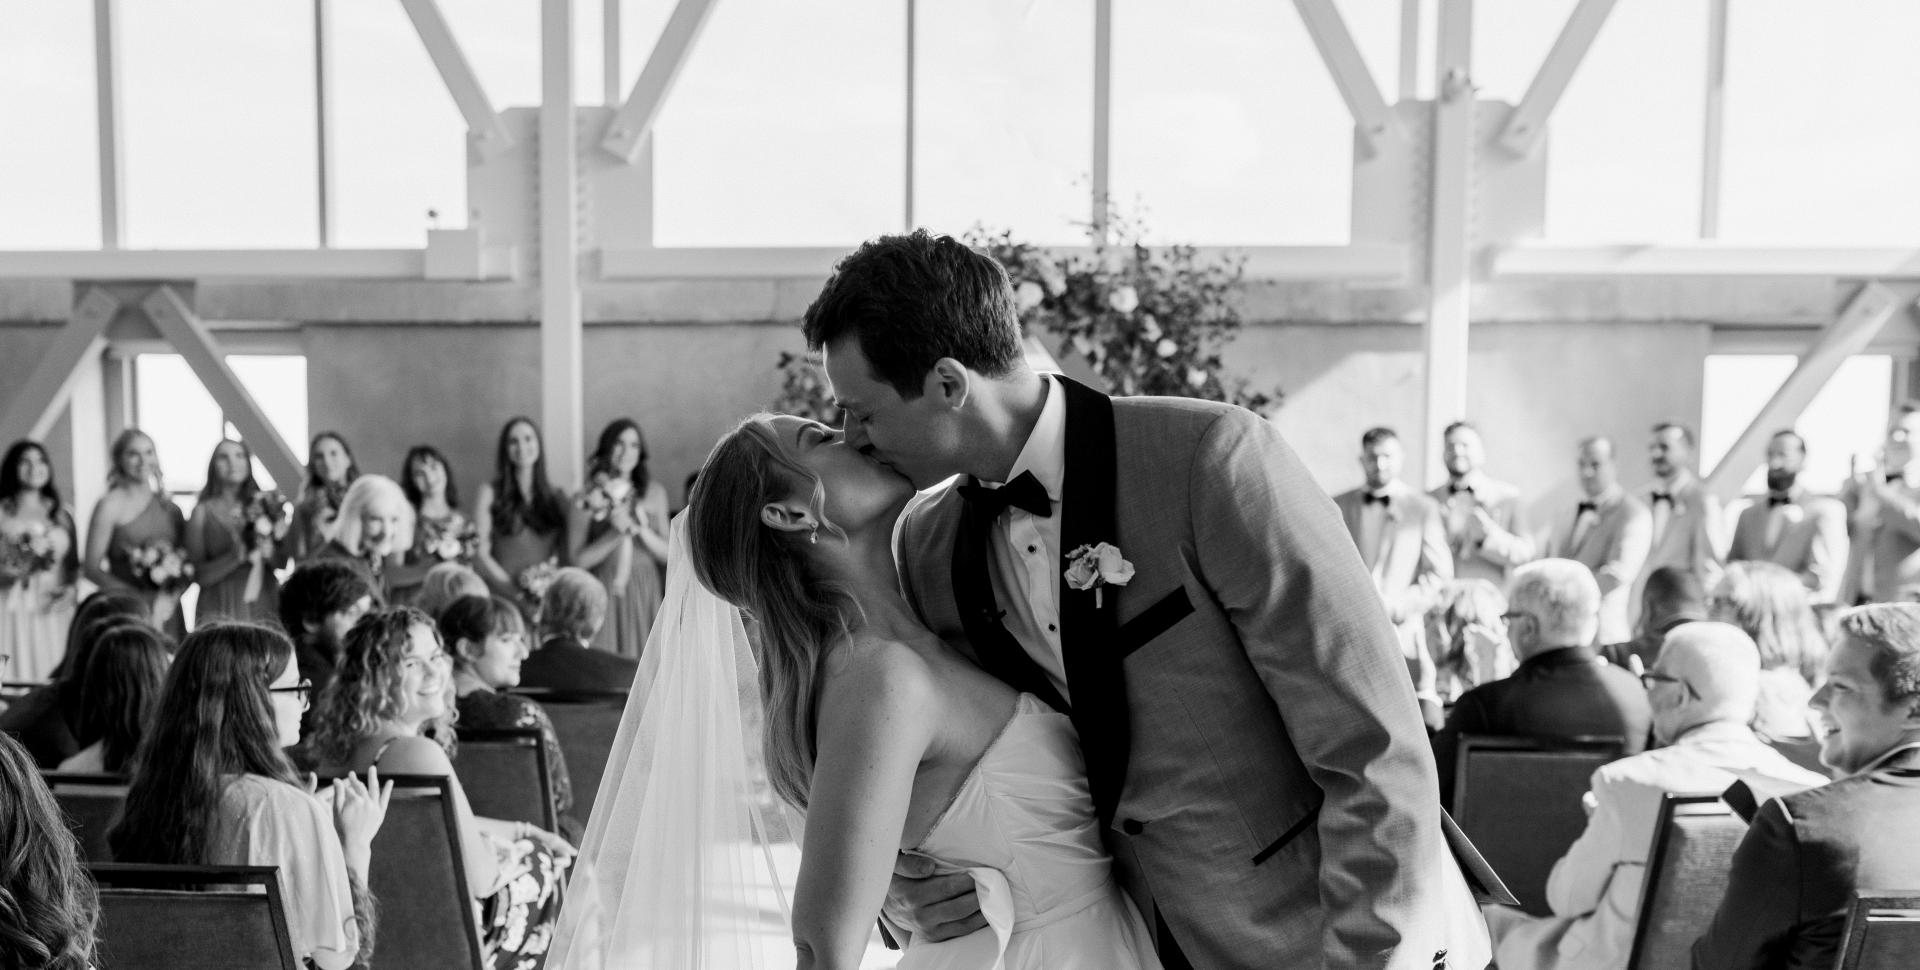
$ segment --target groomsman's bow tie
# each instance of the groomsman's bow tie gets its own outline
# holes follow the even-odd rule
[[[1770,493],[1768,497],[1768,507],[1772,507],[1792,504],[1792,499],[1791,495],[1773,494]]]
[[[1447,486],[1449,495],[1465,493],[1470,495],[1474,493],[1474,486],[1470,484],[1451,483]]]
[[[1892,472],[1885,475],[1885,482],[1890,485],[1895,484],[1903,484],[1904,478],[1903,472]]]
[[[1578,504],[1576,514],[1576,518],[1587,513],[1597,512],[1597,507],[1596,503],[1589,501],[1583,501]]]
[[[1045,488],[1030,471],[1022,473],[1003,486],[996,489],[974,484],[960,485],[958,490],[964,500],[979,513],[990,519],[997,517],[1010,507],[1017,507],[1039,517],[1051,517],[1052,505]]]
[[[1368,505],[1379,504],[1386,507],[1390,507],[1391,503],[1391,498],[1390,494],[1383,492],[1378,492],[1374,493],[1368,493],[1364,498],[1364,503]]]
[[[1658,503],[1665,502],[1671,505],[1673,502],[1673,495],[1668,492],[1654,492],[1651,496],[1651,503]]]

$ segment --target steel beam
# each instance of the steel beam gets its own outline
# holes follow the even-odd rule
[[[542,96],[539,119],[539,248],[541,327],[541,398],[547,465],[562,488],[576,489],[582,481],[584,367],[581,300],[578,276],[578,233],[575,102],[573,72],[574,0],[541,0]]]
[[[124,141],[121,107],[121,49],[118,16],[119,0],[94,0],[97,137],[102,248],[110,250],[121,248],[125,238],[125,178],[122,148]]]
[[[157,287],[140,305],[163,337],[178,352],[283,491],[293,489],[306,477],[303,463],[232,370],[211,331],[169,286]]]
[[[1724,142],[1724,98],[1729,0],[1711,0],[1703,124],[1702,182],[1699,235],[1704,241],[1718,237]]]
[[[1848,358],[1864,350],[1899,308],[1898,295],[1877,281],[1864,284],[1840,315],[1820,333],[1812,345],[1800,357],[1798,365],[1750,423],[1706,479],[1707,488],[1724,503],[1739,496],[1742,485],[1764,456],[1767,442],[1776,431],[1790,427]]]
[[[1543,136],[1551,115],[1615,5],[1616,0],[1581,0],[1570,15],[1522,99],[1512,113],[1497,140],[1503,147],[1519,156],[1529,155]]]
[[[1112,0],[1095,0],[1093,103],[1093,126],[1090,235],[1095,243],[1104,242],[1107,236],[1110,193],[1110,168],[1112,81]]]
[[[603,0],[602,15],[602,104],[606,107],[615,107],[620,103],[622,58],[622,0]]]
[[[1379,142],[1389,137],[1402,137],[1404,133],[1371,74],[1344,20],[1332,0],[1293,0],[1311,38],[1357,126],[1359,147],[1364,158],[1372,158]]]
[[[422,279],[425,272],[425,252],[421,249],[263,249],[259,250],[230,250],[0,251],[0,279],[111,279],[268,278],[305,279]]]
[[[321,249],[333,247],[337,202],[337,173],[333,137],[333,120],[332,78],[334,71],[334,49],[331,43],[333,0],[313,0],[314,59],[316,111],[316,157],[318,240]]]
[[[1610,245],[1563,245],[1531,243],[1502,251],[1493,258],[1493,273],[1496,277],[1515,278],[1651,276],[1826,276],[1857,279],[1920,279],[1920,249],[1893,247],[1773,247],[1718,244]]]
[[[401,0],[402,5],[467,124],[472,145],[484,157],[491,157],[507,149],[514,141],[487,96],[477,74],[467,60],[435,0]]]
[[[90,287],[74,308],[68,321],[12,396],[0,417],[0,441],[32,440],[43,441],[69,399],[82,370],[89,362],[97,362],[105,346],[105,330],[120,308],[120,302],[100,289]]]
[[[1472,0],[1440,0],[1431,163],[1432,171],[1429,222],[1427,317],[1423,332],[1425,390],[1421,436],[1412,452],[1416,459],[1410,479],[1424,487],[1437,479],[1441,463],[1435,459],[1445,425],[1466,416],[1470,287],[1472,176],[1475,150],[1474,93],[1471,77]]]
[[[631,165],[639,160],[641,146],[647,141],[657,117],[713,10],[717,0],[678,0],[646,63],[626,99],[609,123],[606,133],[599,143],[601,149]]]

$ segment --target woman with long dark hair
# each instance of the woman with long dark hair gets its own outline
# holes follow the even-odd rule
[[[640,656],[662,596],[669,498],[664,487],[649,475],[647,446],[639,424],[626,417],[609,423],[601,434],[590,462],[590,483],[573,507],[569,520],[569,544],[573,564],[592,571],[606,587],[609,597],[608,618],[592,645],[632,659]]]
[[[567,521],[567,498],[548,479],[544,458],[544,442],[538,426],[528,417],[516,416],[504,423],[497,442],[494,480],[481,486],[474,509],[478,540],[475,568],[496,594],[517,602],[530,616],[542,592],[530,573],[545,564],[560,565],[565,552],[564,543]]]
[[[383,820],[391,784],[382,789],[374,772],[334,782],[329,791],[318,795],[298,779],[282,748],[298,742],[300,715],[307,706],[309,685],[299,678],[291,642],[276,630],[246,623],[215,623],[195,631],[183,644],[171,668],[154,721],[137,756],[122,820],[108,835],[117,862],[181,865],[276,865],[295,954],[325,970],[342,970],[372,955],[371,904],[364,891],[371,841]]]
[[[89,970],[93,966],[97,904],[95,888],[81,863],[79,846],[29,754],[8,735],[0,732],[0,859],[6,862],[0,866],[0,967],[17,970]]]
[[[285,555],[296,562],[306,559],[327,542],[332,526],[348,487],[359,477],[359,469],[348,444],[340,432],[322,431],[311,438],[307,468],[308,474],[294,508],[292,522],[285,539]]]
[[[420,579],[403,585],[414,586],[424,583],[426,575],[435,565],[442,563],[464,563],[470,559],[472,525],[460,508],[460,493],[451,465],[439,448],[421,443],[410,448],[403,461],[399,483],[415,514],[414,540],[404,559],[407,568],[418,572]]]
[[[179,607],[180,596],[190,581],[184,544],[185,519],[166,493],[158,457],[151,437],[131,427],[117,437],[112,446],[108,492],[97,503],[91,517],[82,564],[83,574],[101,588],[133,590],[147,601],[154,623],[176,639],[185,635],[185,623]]]
[[[170,661],[169,643],[160,632],[141,622],[126,622],[110,627],[95,639],[82,679],[76,718],[76,741],[85,747],[59,764],[60,771],[125,774],[156,710]]]
[[[251,451],[241,440],[220,441],[210,459],[205,483],[185,530],[186,546],[200,592],[196,607],[196,623],[225,619],[271,622],[277,618],[278,581],[273,571],[279,560],[274,534],[258,534],[251,520],[262,492],[253,476]]]
[[[62,656],[62,645],[75,611],[75,590],[79,572],[78,540],[74,519],[56,487],[53,466],[43,445],[23,439],[10,446],[0,464],[0,654],[12,656],[9,675],[20,682],[47,682]]]
[[[35,689],[0,712],[0,730],[17,738],[41,768],[52,769],[81,749],[78,740],[80,695],[87,660],[98,637],[111,627],[126,622],[146,622],[148,615],[144,600],[131,592],[118,590],[98,590],[81,602],[68,632],[62,660],[52,673],[52,682]]]

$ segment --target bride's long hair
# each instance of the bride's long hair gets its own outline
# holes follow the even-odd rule
[[[757,413],[720,440],[700,472],[687,512],[688,541],[697,578],[714,593],[741,610],[758,631],[760,684],[765,710],[763,742],[769,778],[776,792],[792,805],[804,810],[816,753],[816,688],[820,662],[830,645],[858,624],[862,615],[850,591],[814,571],[804,550],[809,538],[803,534],[772,529],[760,520],[764,504],[807,493],[810,507],[824,532],[845,535],[824,517],[824,488],[820,480],[788,454],[769,424],[771,415]]]

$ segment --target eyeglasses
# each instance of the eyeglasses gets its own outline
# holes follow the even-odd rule
[[[311,680],[303,678],[297,685],[286,687],[268,687],[269,693],[278,694],[285,693],[296,694],[304,709],[311,706],[311,695],[313,687]]]

